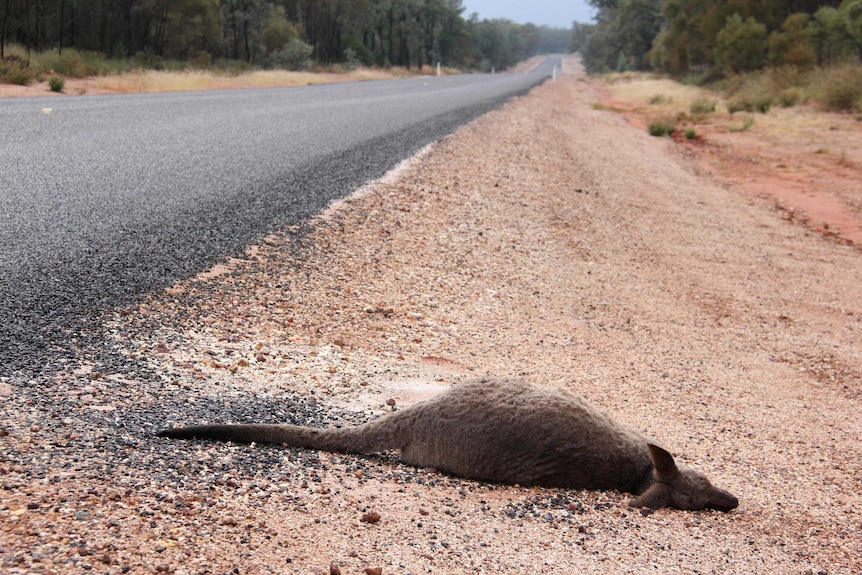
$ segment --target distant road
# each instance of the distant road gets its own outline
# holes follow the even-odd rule
[[[103,96],[0,99],[0,375],[35,371],[50,358],[65,354],[94,313],[194,274],[267,233],[301,221],[367,181],[382,175],[395,164],[475,117],[547,79],[560,58],[551,58],[532,73],[430,77],[288,88]]]

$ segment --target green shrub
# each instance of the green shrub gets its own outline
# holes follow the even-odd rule
[[[648,131],[650,135],[658,137],[669,136],[676,130],[676,121],[672,118],[665,117],[653,120],[648,127]]]
[[[769,110],[777,96],[778,89],[770,74],[762,72],[756,72],[734,77],[728,84],[731,97],[727,105],[728,111],[732,114],[738,111],[755,112],[765,113]]]
[[[752,112],[754,108],[753,104],[750,100],[740,97],[736,97],[727,102],[727,107],[729,114],[734,114],[741,111]]]
[[[163,69],[163,58],[152,51],[153,50],[147,50],[138,52],[134,55],[133,60],[134,64],[139,67],[145,69],[149,69],[159,71]]]
[[[860,104],[862,100],[862,70],[857,66],[841,66],[822,70],[816,82],[819,89],[818,99],[826,109],[834,111],[850,111],[860,109]]]
[[[104,74],[110,72],[110,67],[102,53],[71,49],[67,49],[60,53],[53,51],[41,54],[38,57],[41,67],[66,77],[79,78]]]
[[[192,68],[204,70],[211,68],[212,62],[212,58],[210,53],[204,50],[199,50],[187,61]]]
[[[65,80],[62,76],[56,75],[50,78],[49,83],[49,87],[52,92],[62,93],[64,89],[65,85]]]
[[[777,96],[777,101],[779,106],[786,108],[794,106],[805,101],[806,97],[805,92],[802,88],[796,87],[792,87],[782,90]]]
[[[716,108],[716,103],[714,100],[707,98],[698,98],[691,103],[690,108],[691,115],[706,115],[715,112]]]
[[[690,128],[689,128],[685,130],[684,135],[686,139],[691,140],[695,139],[696,137],[696,133],[694,129]]]
[[[16,55],[12,54],[3,58],[0,62],[0,81],[11,84],[22,85],[26,85],[32,82],[40,72],[36,67],[31,67],[27,61]]]
[[[768,96],[765,96],[754,101],[754,109],[761,113],[767,113],[771,107],[772,103],[772,98]]]
[[[289,41],[282,50],[273,53],[269,55],[269,64],[273,67],[282,68],[295,71],[308,69],[311,65],[311,58],[313,51],[313,47],[295,38]]]

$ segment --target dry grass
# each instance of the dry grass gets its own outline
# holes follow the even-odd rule
[[[624,108],[645,115],[648,121],[675,118],[681,122],[693,121],[697,123],[708,122],[726,130],[739,131],[746,120],[727,113],[730,100],[711,90],[678,83],[668,78],[658,78],[645,74],[626,73],[608,75],[602,79],[614,101],[619,103]],[[823,135],[834,135],[832,126],[836,121],[833,115],[822,111],[817,104],[808,104],[789,107],[771,106],[766,113],[756,113],[756,129],[761,136],[771,141],[821,142]],[[696,113],[706,102],[715,103],[715,111],[710,113]],[[744,130],[752,128],[754,124],[748,124]]]
[[[398,70],[359,69],[354,71],[337,74],[322,72],[296,72],[280,70],[255,71],[238,75],[222,75],[206,71],[144,71],[112,76],[93,78],[93,88],[121,93],[167,92],[176,91],[239,88],[254,88],[319,84],[350,80],[372,80],[399,77],[403,74]]]
[[[692,103],[706,99],[715,99],[715,94],[708,90],[678,83],[666,78],[657,78],[643,74],[612,74],[606,80],[609,89],[614,98],[632,103],[638,108],[662,116],[676,116],[689,113]]]

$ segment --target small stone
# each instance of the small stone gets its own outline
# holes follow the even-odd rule
[[[381,518],[380,514],[374,511],[370,511],[363,514],[360,521],[371,524],[376,524]]]
[[[392,398],[390,398],[386,400],[386,405],[394,407],[396,404],[396,400]]]
[[[642,507],[638,510],[642,516],[647,516],[653,514],[655,510],[651,508],[647,507]]]
[[[382,567],[375,567],[373,568],[365,568],[364,572],[365,572],[366,575],[382,575]]]
[[[334,562],[333,561],[330,565],[329,571],[330,575],[341,575],[341,570],[339,566],[339,565]]]

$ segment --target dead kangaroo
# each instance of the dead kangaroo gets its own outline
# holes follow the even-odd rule
[[[690,469],[677,466],[671,454],[635,430],[617,422],[573,394],[540,388],[517,380],[481,379],[455,386],[436,397],[355,427],[321,429],[290,425],[206,425],[164,430],[158,436],[185,439],[197,438],[250,443],[271,443],[341,453],[365,454],[398,448],[403,462],[420,467],[430,467],[454,475],[487,482],[579,489],[614,490],[635,494],[629,505],[656,509],[665,506],[685,510],[715,509],[727,512],[738,506],[737,497],[713,486],[704,476]]]

